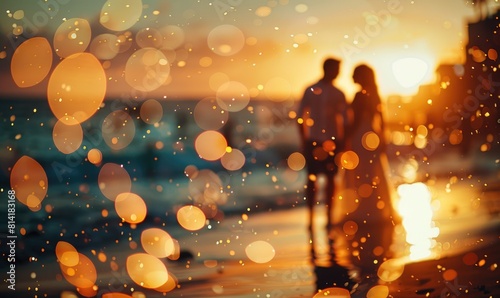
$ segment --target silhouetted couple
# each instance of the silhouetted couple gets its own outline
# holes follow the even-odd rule
[[[347,272],[352,269],[366,277],[376,276],[376,266],[381,264],[388,253],[392,233],[387,229],[391,214],[391,203],[389,187],[385,175],[385,151],[384,124],[374,71],[368,66],[363,64],[356,67],[353,73],[353,80],[360,88],[351,103],[347,103],[344,93],[332,84],[340,72],[340,60],[329,58],[323,62],[323,77],[317,82],[306,89],[298,111],[298,120],[308,175],[305,195],[310,214],[309,228],[311,239],[311,254],[316,273],[318,289],[334,286],[352,288],[354,284],[352,278]],[[324,231],[314,230],[317,225],[316,206],[321,206],[320,194],[323,194],[323,203],[326,208],[326,222]],[[322,254],[317,244],[322,232],[327,241],[327,252]],[[318,181],[324,181],[324,189]]]

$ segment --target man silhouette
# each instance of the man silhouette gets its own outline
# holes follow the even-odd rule
[[[333,85],[333,81],[337,78],[340,68],[340,61],[333,58],[327,58],[323,64],[323,76],[318,82],[306,88],[298,110],[298,120],[308,175],[308,180],[305,194],[309,209],[310,215],[309,229],[311,234],[312,245],[311,250],[314,261],[316,257],[313,232],[314,207],[318,200],[317,179],[320,174],[326,175],[325,203],[327,211],[327,236],[332,224],[331,213],[335,188],[334,178],[338,171],[335,161],[337,153],[342,149],[344,142],[344,133],[347,111],[347,105],[344,93]],[[330,237],[330,252],[333,251],[332,242]],[[333,258],[332,252],[329,257]]]

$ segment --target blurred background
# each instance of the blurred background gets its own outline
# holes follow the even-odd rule
[[[498,49],[499,1],[416,1],[402,0],[339,2],[278,0],[274,1],[150,1],[142,0],[84,2],[75,0],[5,1],[0,2],[0,193],[5,199],[0,208],[7,223],[7,192],[13,189],[17,195],[15,218],[17,281],[19,290],[32,294],[94,296],[116,284],[121,292],[131,294],[130,279],[140,286],[134,291],[183,293],[183,282],[203,291],[184,295],[230,295],[234,283],[225,285],[208,273],[247,259],[258,264],[281,260],[298,268],[310,268],[294,260],[308,258],[303,191],[306,177],[297,126],[296,109],[305,87],[318,80],[322,75],[321,64],[327,56],[341,59],[341,72],[336,84],[351,101],[357,89],[351,80],[353,67],[364,62],[375,69],[386,122],[388,177],[393,187],[394,214],[404,220],[395,231],[393,248],[407,263],[462,253],[479,242],[498,241],[499,141],[500,135]],[[147,265],[161,273],[155,281],[133,266],[134,256],[144,252],[156,258]],[[281,228],[262,227],[265,240],[255,236],[253,217]],[[271,282],[271,290],[246,284],[249,293],[273,293],[280,284]],[[306,270],[303,293],[311,293],[314,275]],[[298,209],[302,210],[296,222],[285,221]],[[188,270],[193,257],[199,265],[195,274]],[[260,275],[251,270],[245,274],[265,284]],[[2,250],[10,232],[2,227]],[[128,271],[109,283],[114,273]],[[295,257],[290,241],[299,247]],[[160,245],[161,254],[151,252]],[[348,250],[347,259],[355,256]]]

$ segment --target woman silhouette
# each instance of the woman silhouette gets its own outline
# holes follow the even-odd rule
[[[376,274],[376,269],[389,254],[389,250],[392,238],[393,225],[392,220],[391,191],[386,177],[387,159],[385,152],[384,122],[381,107],[381,102],[376,83],[374,71],[365,64],[356,67],[353,73],[353,81],[361,87],[351,104],[352,120],[346,134],[347,140],[347,149],[351,157],[359,159],[359,163],[345,171],[345,185],[343,203],[350,205],[345,208],[339,207],[341,213],[340,226],[346,236],[345,245],[349,245],[350,258],[354,266],[358,267],[364,276]]]

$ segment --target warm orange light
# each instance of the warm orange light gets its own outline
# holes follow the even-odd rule
[[[142,104],[140,110],[140,116],[143,121],[149,124],[154,124],[158,122],[162,119],[163,115],[163,108],[160,102],[159,102],[154,99],[149,99]]]
[[[178,26],[174,25],[168,25],[163,27],[162,28],[161,26],[160,31],[163,37],[163,42],[161,46],[161,49],[168,50],[174,50],[181,46],[184,43],[185,39],[185,34],[184,29]]]
[[[391,282],[399,278],[402,274],[404,270],[404,263],[401,261],[397,259],[389,259],[381,264],[378,270],[377,274],[380,279],[386,282]]]
[[[353,151],[347,151],[343,153],[342,154],[340,159],[341,165],[341,166],[348,170],[352,170],[356,168],[358,166],[359,162],[359,158],[357,154]]]
[[[117,214],[121,217],[123,221],[133,224],[141,223],[145,219],[147,212],[147,208],[145,203],[143,199],[138,195],[133,193],[125,192],[118,195],[115,200],[115,207]]]
[[[90,52],[95,55],[98,59],[103,60],[110,60],[114,58],[118,54],[119,50],[118,38],[115,34],[105,33],[97,36],[93,39],[90,45]]]
[[[78,18],[72,18],[63,22],[57,29],[54,35],[54,47],[58,56],[64,58],[76,53],[80,53],[84,52],[90,43],[91,37],[91,28],[89,23],[86,19]]]
[[[226,122],[228,122],[229,113],[221,108],[218,104],[215,97],[207,97],[198,102],[195,107],[194,112],[194,119],[197,125],[201,128],[207,130],[216,130],[221,128],[225,125],[230,125]]]
[[[28,156],[22,156],[13,166],[10,176],[10,183],[13,190],[15,191],[16,197],[20,202],[27,206],[33,211],[37,211],[41,209],[41,203],[44,199],[47,193],[48,187],[48,181],[46,173],[42,166],[34,159]]]
[[[34,86],[42,81],[48,74],[52,66],[53,57],[52,54],[52,49],[47,39],[40,37],[34,37],[27,40],[17,47],[12,57],[11,64],[11,75],[16,85],[22,88]]]
[[[105,197],[114,202],[116,198],[120,193],[126,192],[130,192],[131,188],[131,179],[128,173],[124,168],[117,164],[113,163],[106,163],[101,169],[98,176],[98,184],[101,191]]]
[[[221,133],[217,131],[210,130],[201,133],[197,137],[195,141],[195,147],[196,151],[201,158],[211,161],[217,160],[221,158],[226,152],[227,142],[225,138]]]
[[[177,287],[178,283],[178,279],[170,272],[168,272],[168,280],[162,285],[158,287],[154,288],[154,290],[158,292],[163,293],[169,292],[173,290]]]
[[[329,297],[342,298],[351,298],[351,296],[348,290],[344,288],[336,287],[331,287],[329,288],[323,289],[314,295],[313,298]]]
[[[294,153],[290,154],[287,160],[288,167],[291,169],[295,171],[299,171],[303,169],[304,168],[306,163],[305,158],[300,152],[292,152]]]
[[[250,95],[248,89],[245,85],[240,82],[236,81],[227,81],[218,87],[216,94],[216,99],[219,106],[223,109],[230,112],[235,112],[243,110],[248,104],[250,100]]]
[[[53,129],[53,139],[54,143],[58,150],[63,153],[68,154],[72,153],[77,150],[78,150],[83,141],[83,131],[80,125],[76,120],[72,119],[68,119],[68,121],[57,121]],[[71,125],[66,123],[74,123]]]
[[[94,148],[90,150],[89,151],[87,154],[87,158],[89,162],[96,165],[101,163],[102,159],[102,154],[100,150],[96,148]]]
[[[357,223],[351,220],[345,222],[343,226],[343,230],[346,235],[355,235],[358,229],[358,227]]]
[[[433,218],[433,212],[431,204],[431,193],[425,184],[421,183],[414,183],[412,184],[401,184],[397,189],[400,198],[397,209],[403,219],[402,223],[406,233],[406,240],[410,245],[410,259],[415,260],[426,258],[431,255],[432,242],[431,240],[439,235],[439,228],[434,226]]]
[[[201,209],[192,205],[184,206],[180,208],[177,212],[177,219],[180,225],[185,229],[190,231],[194,231],[199,230],[204,227],[206,219],[205,215]]]
[[[245,38],[243,32],[237,27],[233,25],[223,24],[225,25],[220,25],[211,30],[207,38],[208,47],[215,53],[221,56],[230,56],[235,54],[239,52],[243,47],[245,43]]]
[[[290,82],[286,79],[282,77],[275,77],[270,79],[269,79],[265,85],[264,89],[266,97],[272,101],[281,102],[289,99],[292,91],[292,87]]]
[[[120,293],[106,293],[102,295],[102,298],[132,298],[134,297],[126,294]]]
[[[80,123],[90,118],[98,109],[103,101],[106,90],[106,76],[100,62],[91,53],[78,53],[69,56],[60,62],[53,71],[49,80],[48,87],[47,96],[50,108],[57,119],[68,125],[74,124],[75,122]]]
[[[93,287],[97,279],[97,272],[95,267],[93,263],[89,258],[82,254],[78,252],[78,263],[73,266],[67,266],[62,263],[59,264],[64,277],[68,282],[77,287],[85,289],[89,289]]]
[[[389,295],[389,290],[388,286],[384,285],[376,285],[369,289],[369,290],[366,296],[368,298],[384,297],[388,297]]]
[[[274,258],[275,254],[275,249],[271,244],[266,241],[260,240],[250,243],[245,249],[245,253],[249,259],[256,263],[266,263],[270,261]]]
[[[190,181],[188,187],[189,194],[193,199],[195,203],[204,205],[213,204],[221,204],[226,203],[227,197],[223,190],[223,185],[221,180],[219,176],[214,172],[208,169],[198,170],[193,169],[193,176],[189,175]]]
[[[127,258],[126,265],[127,271],[131,279],[136,283],[142,287],[152,289],[157,288],[163,285],[167,282],[169,277],[167,269],[164,263],[157,258],[151,255],[143,253],[139,253],[131,255]]]
[[[362,136],[362,145],[366,150],[373,151],[377,149],[380,143],[380,140],[377,134],[371,131],[366,133]]]
[[[74,246],[67,242],[63,241],[59,241],[56,246],[55,251],[58,261],[62,264],[68,267],[72,267],[76,266],[79,262],[79,256],[78,252]]]
[[[242,151],[238,149],[232,148],[231,149],[231,150],[223,155],[221,159],[221,164],[222,164],[224,168],[230,171],[235,171],[240,169],[244,166],[245,162],[245,157]]]
[[[141,0],[107,0],[104,4],[101,10],[100,17],[99,21],[104,27],[110,30],[117,31],[123,31],[128,29],[131,27],[139,20],[142,13],[142,8],[143,8]]]
[[[125,79],[128,84],[135,89],[140,91],[147,92],[155,90],[165,83],[166,83],[170,72],[170,65],[165,55],[160,50],[153,48],[144,48],[138,50],[131,55],[127,61],[125,67]]]
[[[109,147],[115,150],[120,150],[125,148],[133,141],[136,131],[134,122],[130,115],[124,111],[118,110],[110,113],[104,120],[102,124],[102,135],[104,140]]]
[[[141,235],[141,242],[142,246],[146,252],[156,257],[160,258],[164,258],[174,253],[174,244],[173,240],[170,235],[166,232],[160,229],[156,228],[149,228],[151,229],[144,230]]]

